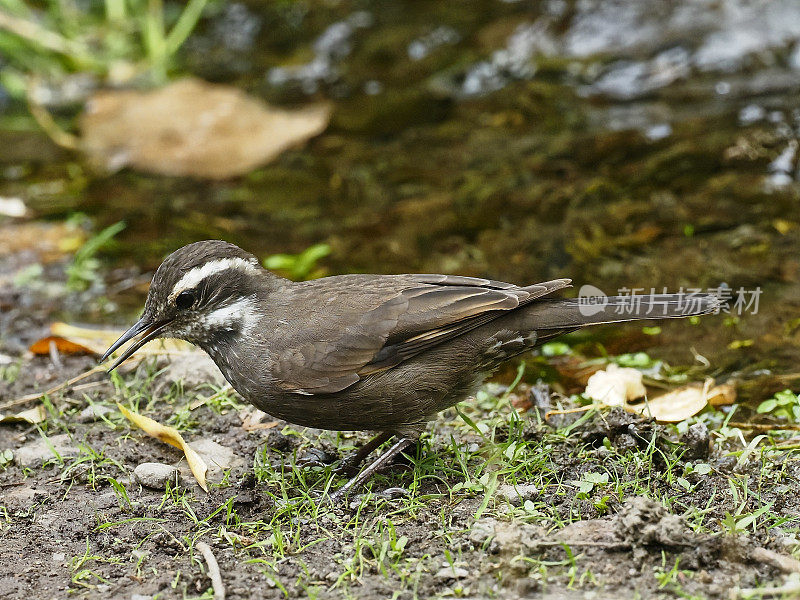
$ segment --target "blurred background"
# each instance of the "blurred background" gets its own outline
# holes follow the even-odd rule
[[[28,332],[54,318],[126,324],[141,306],[152,271],[167,253],[188,242],[219,237],[240,245],[295,279],[348,272],[440,272],[484,276],[521,283],[566,276],[613,294],[621,288],[745,289],[759,304],[697,322],[594,331],[571,340],[586,354],[647,352],[677,362],[692,363],[694,352],[710,362],[713,372],[749,382],[742,393],[766,397],[791,383],[800,345],[798,136],[800,129],[800,4],[794,0],[695,0],[691,2],[585,0],[437,2],[403,1],[136,1],[0,0],[0,329],[5,348],[23,347]]]

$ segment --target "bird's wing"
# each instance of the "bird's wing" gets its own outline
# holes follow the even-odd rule
[[[334,325],[345,320],[333,318],[336,307],[329,304],[317,316],[316,326],[301,328],[281,345],[281,349],[272,356],[272,373],[275,383],[286,390],[302,394],[325,394],[340,391],[354,384],[362,377],[394,366],[432,347],[492,320],[501,314],[569,285],[571,280],[562,279],[521,287],[506,283],[478,278],[441,275],[414,275],[402,277],[380,279],[380,287],[379,302],[370,302],[376,296],[365,293],[361,317],[339,328]],[[321,323],[326,313],[331,317],[328,324]]]

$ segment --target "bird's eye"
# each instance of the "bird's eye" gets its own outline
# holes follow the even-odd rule
[[[183,291],[176,297],[175,302],[177,308],[182,309],[188,309],[194,304],[195,300],[195,296],[193,292],[189,291]]]

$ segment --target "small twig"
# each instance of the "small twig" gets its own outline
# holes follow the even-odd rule
[[[57,370],[61,370],[63,368],[63,364],[61,360],[59,351],[54,340],[50,340],[49,345],[49,354],[52,362],[54,366]]]
[[[50,395],[65,388],[94,374],[104,370],[106,366],[98,365],[93,368],[72,378],[53,387],[41,392],[37,392],[0,404],[0,411],[38,399],[46,395]]]
[[[739,422],[730,422],[727,426],[743,429],[747,429],[755,431],[779,431],[783,430],[790,431],[800,431],[800,424],[771,424]]]
[[[627,550],[631,549],[632,545],[631,543],[622,541],[616,542],[584,541],[562,540],[564,541],[557,540],[555,541],[538,541],[530,543],[532,546],[553,547],[571,546],[584,547],[598,547],[613,550]]]
[[[790,581],[779,587],[749,588],[733,588],[731,595],[732,598],[740,597],[747,598],[751,598],[756,596],[763,597],[775,597],[780,596],[785,598],[790,597],[794,598],[800,591],[800,584],[796,581]]]
[[[218,391],[208,396],[194,400],[189,406],[189,410],[194,410],[202,406],[210,401],[214,400],[230,392],[233,388],[229,385],[225,385]]]
[[[790,556],[781,554],[761,547],[752,550],[750,554],[751,559],[768,564],[786,573],[800,573],[800,561]]]
[[[225,600],[225,590],[217,561],[209,545],[202,541],[197,541],[195,546],[203,556],[208,566],[208,575],[211,580],[214,593],[214,600]]]
[[[80,145],[80,139],[76,136],[64,130],[58,125],[53,117],[50,113],[35,97],[34,89],[36,82],[36,78],[30,78],[27,85],[26,94],[29,110],[34,119],[44,132],[58,145],[69,150],[77,150]]]
[[[569,409],[555,410],[549,411],[544,415],[545,420],[549,419],[551,416],[583,412],[589,411],[597,406],[593,404],[588,405]]]
[[[92,388],[101,386],[105,384],[107,380],[102,380],[100,381],[90,382],[83,384],[74,386],[72,389],[73,392],[84,391]]]

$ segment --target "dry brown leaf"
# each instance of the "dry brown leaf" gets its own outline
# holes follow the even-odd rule
[[[82,145],[92,160],[113,171],[128,166],[145,171],[168,175],[223,179],[245,174],[275,158],[286,149],[300,144],[324,131],[330,119],[331,109],[328,104],[320,104],[294,111],[288,111],[272,107],[238,89],[228,86],[208,83],[199,79],[185,78],[159,89],[143,92],[131,90],[106,90],[96,93],[87,104],[87,108],[81,119]]]
[[[737,393],[735,387],[730,384],[722,384],[715,387],[709,391],[708,403],[713,406],[721,406],[734,404],[737,398]]]
[[[47,412],[44,406],[39,405],[33,408],[22,411],[15,414],[0,414],[0,423],[5,423],[26,422],[31,424],[35,424],[44,421],[47,416]]]
[[[177,430],[171,427],[161,424],[150,418],[130,411],[117,402],[120,412],[135,425],[143,430],[148,434],[183,451],[193,475],[202,489],[207,492],[206,475],[208,467],[198,453],[187,444]]]
[[[36,355],[46,355],[50,354],[51,342],[60,354],[98,354],[95,351],[81,344],[71,341],[59,336],[48,336],[34,342],[28,349]]]
[[[253,431],[273,428],[274,427],[279,424],[279,421],[271,421],[263,424],[262,421],[268,415],[264,412],[254,407],[249,407],[238,413],[242,421],[242,428],[246,431]]]

